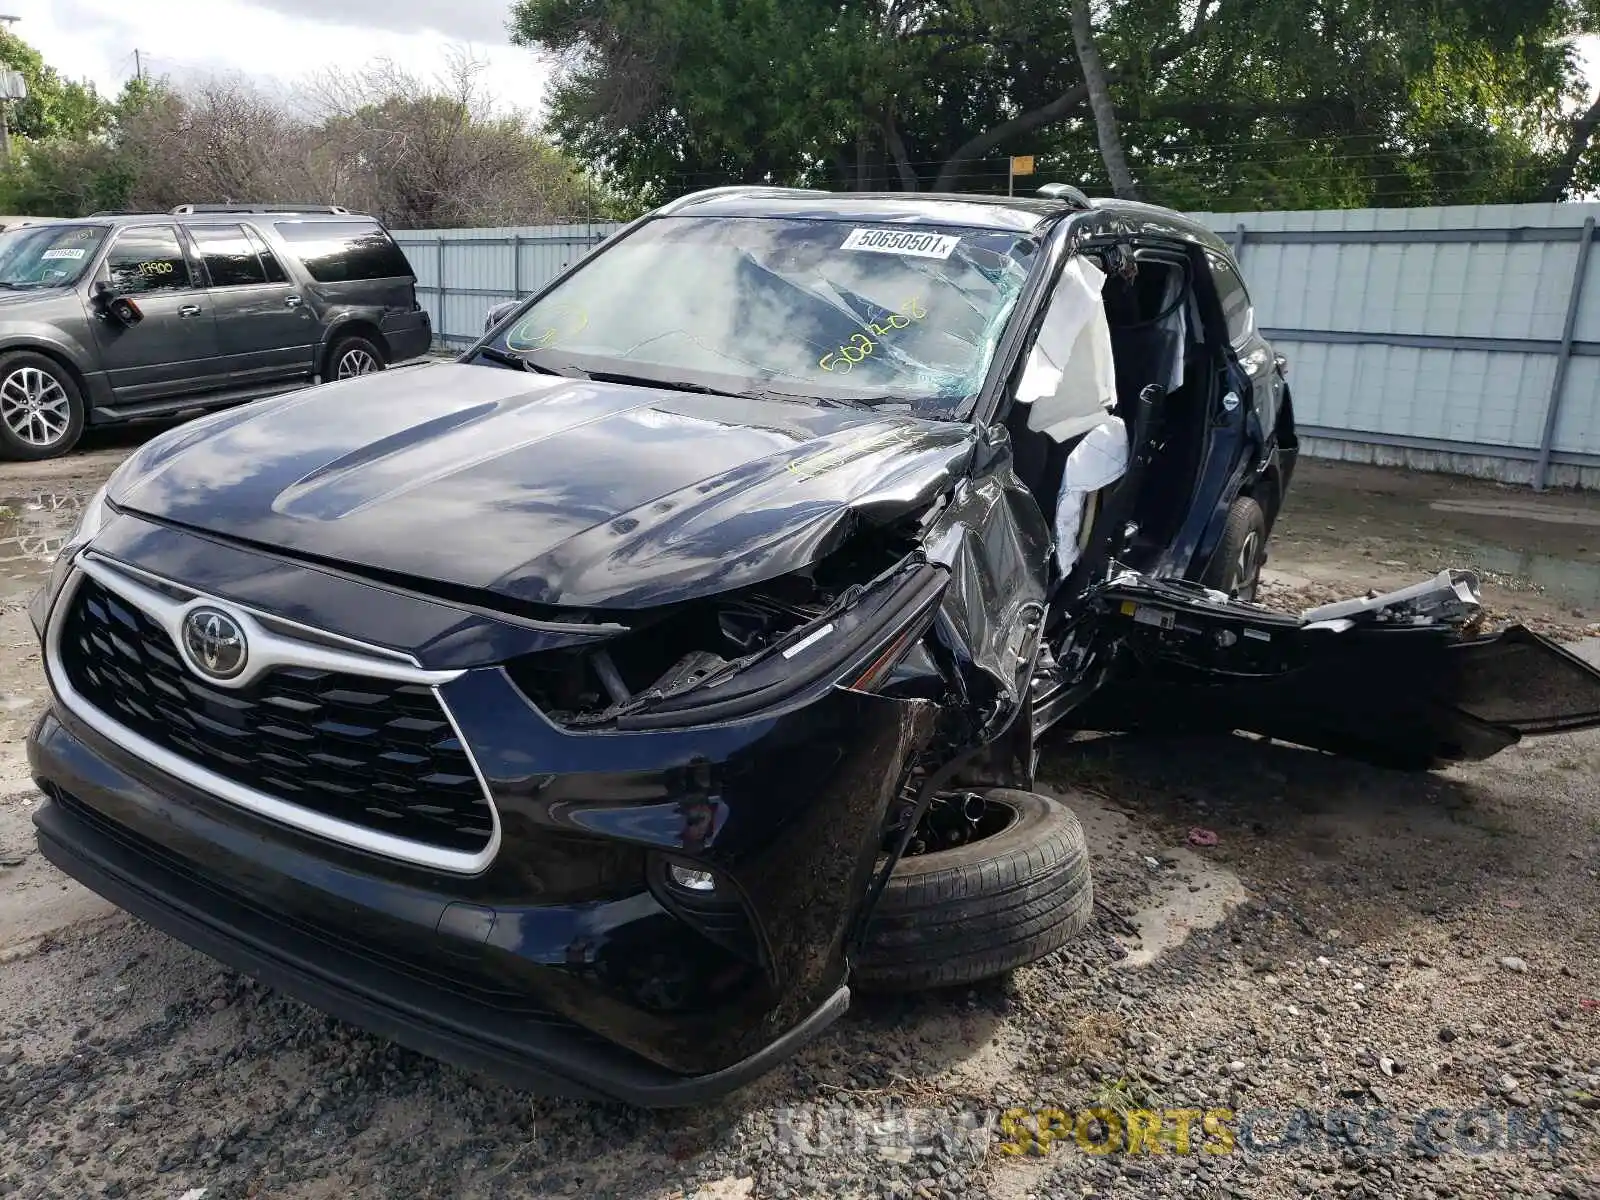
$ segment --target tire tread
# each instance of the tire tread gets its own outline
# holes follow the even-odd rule
[[[996,798],[1006,797],[1022,808],[1022,819],[1003,835],[951,851],[902,860],[897,864],[871,917],[852,973],[864,990],[898,991],[957,986],[996,976],[1055,951],[1083,929],[1092,914],[1093,896],[1088,855],[1082,828],[1068,806],[1054,798],[996,788]]]

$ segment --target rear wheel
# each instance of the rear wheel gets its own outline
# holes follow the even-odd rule
[[[1222,537],[1203,579],[1208,586],[1234,595],[1237,599],[1253,602],[1258,592],[1262,565],[1264,561],[1267,536],[1265,516],[1260,504],[1252,497],[1242,496],[1235,500],[1230,508]]]
[[[387,357],[381,348],[368,338],[358,335],[349,335],[339,339],[330,350],[328,357],[328,368],[324,375],[325,379],[341,380],[381,371],[387,367]]]
[[[1093,900],[1088,854],[1081,825],[1068,807],[1056,798],[1010,788],[968,793],[939,803],[961,805],[968,811],[953,813],[945,820],[967,819],[970,839],[962,844],[901,857],[872,913],[851,973],[861,990],[891,992],[963,985],[1003,974],[1057,950],[1086,926],[1092,914]]]
[[[40,460],[64,454],[77,443],[85,426],[85,410],[82,395],[70,373],[54,360],[32,352],[21,351],[0,356],[0,456],[23,460]]]

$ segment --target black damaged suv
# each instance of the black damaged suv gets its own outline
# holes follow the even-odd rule
[[[402,251],[377,220],[332,206],[184,205],[170,214],[105,214],[79,220],[24,225],[0,234],[0,458],[43,459],[68,452],[87,426],[219,407],[299,388],[318,379],[347,378],[427,353],[433,337],[429,317],[416,301],[414,274]]]
[[[1034,790],[1035,746],[1048,729],[1250,731],[1407,770],[1490,756],[1526,735],[1600,724],[1600,672],[1525,629],[1482,635],[1473,578],[1463,573],[1297,615],[1249,602],[1296,457],[1291,394],[1225,244],[1177,213],[1073,193],[1003,200],[736,189],[690,196],[632,225],[499,322],[457,362],[344,381],[193,422],[149,442],[95,496],[32,609],[54,702],[29,739],[39,845],[49,861],[154,925],[305,1000],[428,1052],[544,1089],[658,1105],[697,1102],[749,1081],[841,1013],[855,988],[919,988],[977,981],[1041,957],[1082,927],[1093,905],[1083,833],[1064,800]]]

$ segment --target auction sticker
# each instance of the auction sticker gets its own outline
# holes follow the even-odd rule
[[[53,248],[44,252],[41,256],[41,260],[79,260],[83,258],[86,252],[83,248]]]
[[[852,230],[842,244],[841,249],[906,255],[947,260],[961,240],[958,236],[899,230],[857,228]]]

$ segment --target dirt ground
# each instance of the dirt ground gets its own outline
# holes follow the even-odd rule
[[[22,741],[45,696],[25,606],[80,504],[133,444],[128,434],[57,463],[0,471],[0,1196],[261,1196],[972,1197],[1200,1196],[1319,1197],[1600,1196],[1600,733],[1533,740],[1486,763],[1412,777],[1253,740],[1063,739],[1046,749],[1043,776],[1078,807],[1095,854],[1098,923],[1073,947],[992,986],[904,1000],[863,999],[832,1032],[760,1082],[709,1110],[663,1114],[529,1097],[401,1050],[281,998],[132,920],[58,875],[34,852]],[[1552,494],[1348,465],[1304,462],[1275,540],[1265,601],[1291,608],[1406,583],[1450,565],[1479,567],[1493,611],[1569,642],[1600,633],[1600,496]],[[1164,1130],[1134,1154],[1089,1152],[1151,1111]],[[1033,1135],[1045,1108],[1044,1126],[1070,1131],[1052,1144]]]

